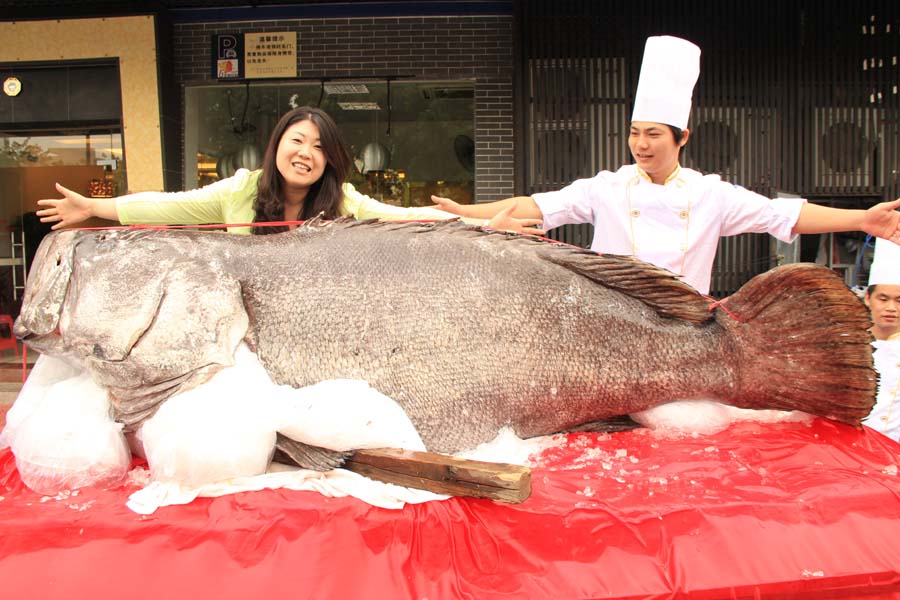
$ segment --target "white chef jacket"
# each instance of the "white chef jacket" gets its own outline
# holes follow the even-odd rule
[[[601,253],[633,256],[671,271],[702,293],[709,293],[712,268],[720,237],[749,232],[766,232],[787,243],[797,237],[791,235],[805,200],[797,198],[774,200],[721,180],[718,175],[708,175],[678,166],[663,185],[654,184],[647,175],[635,165],[625,165],[615,172],[603,171],[591,178],[578,180],[558,191],[532,194],[543,215],[543,229],[551,229],[565,224],[592,223],[595,228],[591,249]]]
[[[879,374],[879,383],[875,406],[868,417],[862,421],[867,425],[895,440],[900,441],[900,350],[900,332],[885,340],[873,340],[874,352],[874,365]]]

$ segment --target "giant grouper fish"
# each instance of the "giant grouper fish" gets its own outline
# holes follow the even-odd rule
[[[876,386],[867,309],[832,271],[815,265],[793,263],[759,274],[724,302],[714,303],[669,272],[630,257],[604,255],[536,238],[476,228],[454,221],[430,223],[327,222],[316,219],[292,231],[264,237],[184,230],[61,231],[48,235],[38,248],[14,331],[31,349],[76,359],[109,391],[115,418],[133,430],[174,393],[203,383],[218,369],[231,365],[237,345],[246,339],[275,383],[300,387],[335,378],[361,379],[402,405],[430,452],[457,453],[494,438],[506,425],[523,438],[579,429],[602,428],[617,418],[674,400],[709,398],[742,408],[799,410],[856,426],[872,409]],[[327,468],[340,464],[345,455],[294,444],[282,436],[278,446],[303,466]]]

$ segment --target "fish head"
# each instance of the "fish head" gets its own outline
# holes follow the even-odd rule
[[[81,236],[77,231],[60,231],[50,233],[41,241],[30,269],[23,296],[22,307],[14,326],[14,334],[34,348],[41,351],[50,349],[59,345],[58,327],[69,288],[73,271],[75,249]]]
[[[203,244],[196,244],[189,233],[117,230],[93,233],[81,239],[74,254],[68,292],[59,318],[58,331],[78,357],[119,370],[122,362],[133,363],[149,352],[151,361],[169,362],[167,357],[178,348],[194,354],[206,355],[210,346],[218,348],[223,338],[229,340],[228,350],[219,349],[216,353],[233,351],[247,329],[247,317],[242,303],[239,284],[224,263],[210,260]],[[148,374],[144,373],[140,380],[147,381]]]
[[[215,249],[190,232],[163,232],[143,230],[115,230],[96,232],[79,232],[73,243],[64,243],[68,238],[50,244],[40,254],[33,287],[16,332],[40,352],[74,359],[89,371],[94,382],[110,391],[116,417],[126,423],[149,413],[160,402],[177,391],[202,383],[218,369],[233,364],[234,352],[247,333],[250,321],[243,303],[240,281],[231,269],[231,261],[219,260],[219,253],[238,243],[237,236],[205,234],[220,242]]]

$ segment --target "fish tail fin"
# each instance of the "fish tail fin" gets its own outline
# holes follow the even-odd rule
[[[869,314],[863,302],[830,270],[820,266],[801,263],[781,266],[753,278],[716,308],[716,321],[734,336],[734,350],[739,357],[739,386],[730,402],[741,407],[798,410],[857,426],[870,412],[875,400],[877,376],[873,368]]]

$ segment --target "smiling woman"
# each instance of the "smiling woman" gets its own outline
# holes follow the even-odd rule
[[[306,220],[320,214],[330,220],[342,215],[341,205],[348,190],[341,188],[350,165],[349,156],[334,122],[323,111],[302,106],[286,114],[274,128],[263,160],[257,198],[254,204],[254,221],[259,222]],[[284,230],[284,227],[260,227],[254,229],[254,233],[267,233]]]
[[[329,220],[347,214],[359,219],[405,220],[450,218],[450,214],[431,208],[402,208],[382,203],[357,191],[346,179],[350,158],[336,125],[328,114],[317,108],[301,106],[286,113],[273,128],[260,169],[252,171],[241,168],[232,176],[191,191],[179,192],[141,192],[113,198],[89,198],[57,184],[56,188],[63,198],[38,200],[41,209],[37,213],[43,223],[52,223],[54,229],[79,223],[91,217],[117,220],[122,223],[167,224],[224,224],[235,233],[269,234],[296,227],[296,219],[307,219],[320,214]],[[251,227],[251,221],[260,225]]]

